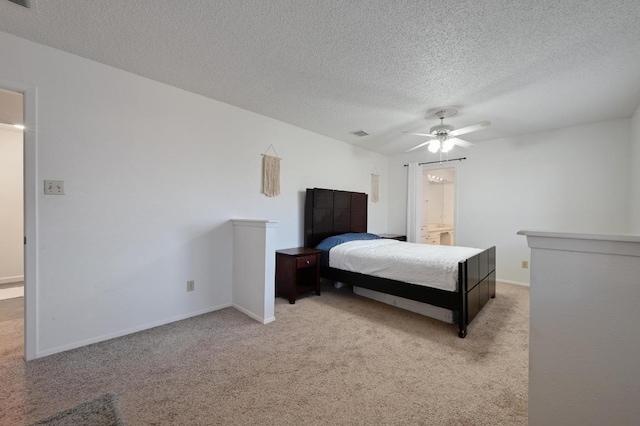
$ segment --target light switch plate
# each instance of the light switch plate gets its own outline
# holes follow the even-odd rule
[[[65,195],[64,188],[64,181],[58,180],[44,180],[44,194],[49,195]]]

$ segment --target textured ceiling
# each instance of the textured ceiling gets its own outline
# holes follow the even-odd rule
[[[328,136],[386,154],[397,154],[422,141],[419,137],[404,135],[400,131],[425,131],[437,121],[423,119],[426,110],[451,104],[461,111],[447,122],[458,127],[489,119],[493,124],[492,128],[463,137],[472,142],[632,115],[640,101],[640,0],[445,0],[370,0],[366,1],[244,0],[31,0],[31,10],[0,0],[0,30],[253,111]],[[372,135],[359,138],[348,133],[361,128]]]

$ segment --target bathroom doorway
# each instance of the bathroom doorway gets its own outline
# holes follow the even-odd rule
[[[455,245],[456,207],[456,169],[452,167],[451,168],[429,169],[423,168],[422,195],[421,239],[421,243],[437,245]]]

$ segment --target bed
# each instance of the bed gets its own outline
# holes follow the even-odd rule
[[[320,273],[322,278],[347,284],[375,292],[394,296],[450,310],[455,314],[454,320],[457,324],[459,337],[464,338],[467,334],[467,327],[489,300],[495,297],[495,247],[480,251],[459,262],[457,266],[457,282],[453,291],[405,282],[400,280],[339,269],[323,264]],[[304,237],[305,247],[314,248],[326,238],[347,233],[367,233],[367,218],[368,196],[364,193],[353,192],[316,188],[306,190]]]

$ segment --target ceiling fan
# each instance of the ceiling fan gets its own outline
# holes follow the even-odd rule
[[[404,152],[413,151],[428,144],[428,150],[433,153],[442,152],[448,152],[456,145],[466,148],[471,148],[475,145],[465,140],[457,138],[457,136],[484,129],[491,125],[491,121],[485,121],[457,129],[450,125],[444,124],[443,120],[454,115],[459,111],[455,108],[449,107],[440,107],[427,112],[426,118],[439,118],[442,122],[438,125],[431,127],[430,133],[420,133],[404,132],[402,133],[432,138]]]

